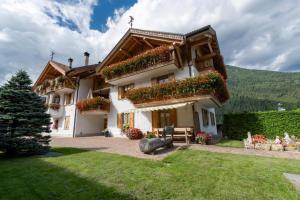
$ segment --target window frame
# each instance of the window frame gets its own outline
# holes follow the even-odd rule
[[[210,126],[209,125],[209,111],[206,109],[202,108],[202,122],[204,127]]]

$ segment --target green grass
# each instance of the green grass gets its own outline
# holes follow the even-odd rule
[[[41,157],[15,158],[9,159],[0,157],[0,199],[87,199],[205,199],[278,199],[291,200],[300,198],[293,186],[283,176],[282,172],[300,173],[300,161],[225,154],[212,153],[193,150],[182,150],[173,154],[162,161],[154,161],[92,151],[84,151],[76,149],[56,149],[65,155],[56,157]]]
[[[242,141],[236,140],[228,140],[230,139],[226,140],[224,140],[226,139],[222,140],[216,144],[217,146],[224,147],[229,147],[240,148],[244,148],[244,145]]]

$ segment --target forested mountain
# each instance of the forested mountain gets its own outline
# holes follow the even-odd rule
[[[220,110],[219,114],[226,113],[233,113],[257,111],[276,110],[278,103],[281,103],[286,110],[298,108],[300,107],[300,73],[276,72],[272,71],[256,70],[252,70],[235,67],[231,66],[227,66],[228,80],[227,80],[230,93],[230,100],[226,102],[224,106]]]

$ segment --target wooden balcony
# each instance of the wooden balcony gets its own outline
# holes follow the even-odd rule
[[[63,76],[57,83],[57,80],[55,80],[61,77],[51,80],[45,80],[48,82],[46,82],[41,85],[37,86],[36,90],[34,91],[40,95],[45,95],[51,92],[62,93],[72,93],[75,89],[75,87],[73,83],[70,82],[72,81],[63,78]]]
[[[110,100],[103,97],[94,97],[96,98],[86,99],[85,99],[78,101],[76,105],[77,109],[79,109],[80,113],[84,115],[101,115],[108,114],[110,110]]]
[[[210,107],[220,106],[223,103],[229,98],[229,94],[226,86],[226,82],[220,73],[216,71],[207,71],[207,72],[198,76],[181,80],[160,84],[155,85],[148,87],[135,88],[130,90],[126,93],[126,97],[134,104],[136,108],[150,107],[164,105],[181,103],[188,102],[193,102],[200,101],[204,104]]]
[[[139,80],[148,79],[151,77],[157,76],[163,74],[175,72],[179,67],[178,60],[174,48],[170,47],[170,49],[166,52],[148,57],[148,61],[146,58],[144,62],[134,63],[138,61],[130,61],[135,59],[134,57],[121,62],[126,63],[124,68],[123,66],[123,71],[119,70],[119,72],[113,75],[106,76],[105,81],[110,84],[115,85],[120,85],[129,83],[133,80]],[[145,55],[148,52],[144,52]],[[137,55],[138,58],[141,55]],[[131,66],[135,66],[132,69]],[[116,65],[118,64],[113,64]]]

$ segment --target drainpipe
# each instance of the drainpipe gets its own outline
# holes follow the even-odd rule
[[[78,99],[79,88],[80,84],[80,79],[79,75],[76,79],[76,85],[75,83],[76,87],[76,95],[74,95],[73,100],[73,101],[75,105],[74,121],[73,126],[73,139],[75,136],[76,125],[77,117],[77,112],[76,103]]]
[[[194,117],[195,110],[195,106],[193,102],[192,107],[192,114],[194,126],[194,137],[196,135],[196,131],[197,131],[199,130],[195,130],[196,127],[195,124],[196,126],[195,121],[195,115]],[[191,62],[189,56],[187,56],[187,60],[188,58],[187,62],[189,70],[189,76],[192,77],[192,60]],[[188,52],[189,51],[187,43],[188,43],[186,37],[187,36],[184,36],[185,46],[187,55],[189,55]],[[200,114],[197,111],[198,115]],[[198,119],[200,120],[200,118]],[[200,125],[200,121],[199,122]]]

